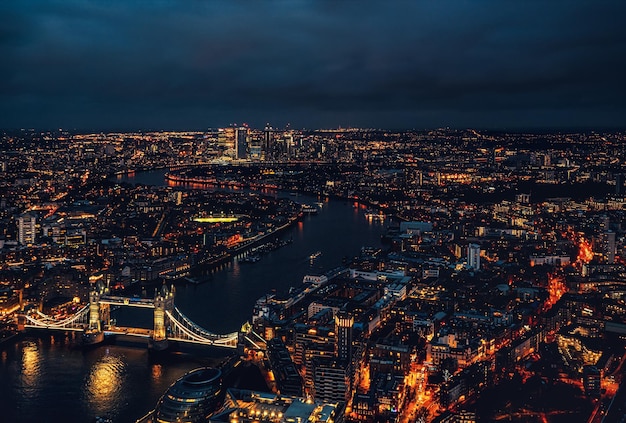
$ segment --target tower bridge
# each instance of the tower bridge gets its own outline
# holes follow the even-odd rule
[[[217,334],[199,326],[181,312],[174,304],[175,288],[163,285],[155,294],[154,298],[127,297],[110,295],[108,289],[100,283],[89,293],[89,303],[72,315],[59,319],[47,315],[39,311],[26,313],[19,316],[20,327],[24,329],[31,328],[82,332],[84,344],[95,344],[104,340],[104,335],[121,335],[148,338],[150,347],[157,350],[166,349],[170,341],[234,349],[247,347],[253,349],[264,350],[266,346],[263,338],[254,332],[249,324],[244,324],[240,331],[224,334]],[[148,308],[153,310],[153,329],[115,326],[111,323],[111,306]]]

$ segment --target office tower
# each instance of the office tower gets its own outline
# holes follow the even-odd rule
[[[349,362],[351,360],[352,352],[352,327],[354,323],[354,319],[345,311],[338,311],[335,318],[336,347],[335,352],[336,356],[339,361]]]
[[[18,221],[18,238],[19,244],[23,245],[34,244],[36,237],[36,216],[32,214],[27,213],[19,216]]]
[[[616,236],[615,232],[607,231],[602,234],[601,251],[605,258],[607,264],[614,264],[615,260],[616,244]]]
[[[273,129],[268,123],[265,128],[264,132],[263,145],[263,152],[265,160],[274,160],[275,158],[274,150],[273,133]]]
[[[236,129],[235,146],[235,159],[247,159],[248,141],[248,127],[240,127]]]
[[[287,159],[289,159],[293,158],[294,154],[294,146],[293,135],[289,134],[288,133],[285,137],[286,143],[286,155]]]
[[[468,247],[468,251],[467,260],[468,267],[474,270],[480,270],[480,245],[476,244],[470,243]]]
[[[228,128],[219,129],[218,134],[218,145],[222,146],[228,149],[235,149],[235,128],[231,127],[226,127]]]

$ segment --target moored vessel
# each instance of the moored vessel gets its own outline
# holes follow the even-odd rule
[[[82,334],[81,340],[83,348],[84,347],[94,346],[103,343],[105,339],[105,335],[103,331],[100,331],[96,329],[88,328]]]
[[[166,351],[169,347],[169,343],[167,339],[154,340],[153,338],[150,338],[148,342],[148,348],[150,352],[157,353]]]

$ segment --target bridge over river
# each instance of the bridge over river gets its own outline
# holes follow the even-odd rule
[[[247,322],[239,331],[226,334],[216,334],[197,325],[182,313],[174,304],[175,288],[164,285],[155,294],[154,298],[127,297],[110,295],[108,290],[100,282],[89,295],[89,303],[81,308],[72,315],[59,319],[45,314],[40,311],[31,311],[18,316],[20,330],[35,329],[81,332],[84,345],[96,344],[103,341],[106,336],[122,335],[147,339],[149,347],[158,350],[166,349],[171,341],[231,349],[240,349],[249,348],[263,351],[266,346],[263,338],[254,332]],[[112,323],[110,315],[111,307],[132,307],[153,309],[153,329],[117,326]]]

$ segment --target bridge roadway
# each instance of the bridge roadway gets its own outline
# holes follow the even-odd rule
[[[130,297],[112,296],[104,295],[100,297],[99,302],[102,304],[137,307],[148,308],[154,309],[155,307],[153,299],[149,299],[136,297]]]
[[[140,337],[144,338],[148,338],[152,337],[153,330],[149,329],[129,327],[111,326],[104,330],[105,335],[126,335]]]

